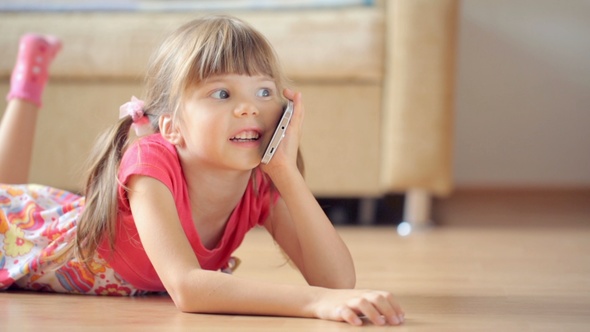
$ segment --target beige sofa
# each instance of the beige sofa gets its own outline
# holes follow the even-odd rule
[[[273,43],[289,76],[294,80],[296,88],[303,92],[306,110],[302,148],[306,162],[308,184],[317,196],[375,198],[387,193],[408,191],[407,219],[428,220],[428,196],[448,194],[452,188],[451,168],[453,71],[458,0],[395,0],[377,2],[376,6],[311,10],[229,12],[248,21],[263,32]],[[90,146],[98,133],[117,119],[118,107],[133,95],[142,96],[142,76],[150,53],[167,32],[202,13],[87,13],[5,13],[0,14],[0,94],[6,94],[19,36],[28,31],[57,34],[63,38],[65,46],[51,70],[51,81],[46,92],[36,140],[31,181],[73,190],[80,190],[83,163]]]

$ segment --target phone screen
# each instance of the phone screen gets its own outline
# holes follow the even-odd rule
[[[264,164],[268,164],[269,163],[285,134],[285,132],[292,116],[293,112],[293,105],[292,101],[288,101],[288,102],[281,118],[277,126],[269,144],[266,149],[261,162]]]

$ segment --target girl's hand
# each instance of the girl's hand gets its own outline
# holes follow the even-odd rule
[[[304,108],[302,102],[302,96],[300,92],[295,92],[289,89],[284,89],[283,93],[286,98],[293,101],[294,111],[284,137],[270,162],[266,165],[260,164],[261,169],[272,178],[280,172],[295,170],[297,170],[297,154],[301,137],[301,131],[304,113]]]
[[[320,298],[313,309],[317,317],[321,319],[349,322],[349,324],[359,326],[363,324],[361,317],[364,317],[376,325],[398,325],[403,323],[405,313],[394,299],[391,293],[384,291],[360,290],[343,290],[325,289],[326,293]]]

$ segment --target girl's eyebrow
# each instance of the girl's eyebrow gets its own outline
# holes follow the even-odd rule
[[[206,84],[213,83],[221,82],[225,80],[224,77],[220,76],[212,76],[214,77],[210,77],[202,81],[202,84]]]
[[[270,82],[274,83],[275,81],[272,77],[261,75],[260,76],[256,76],[254,77],[258,77],[258,81],[263,82]]]
[[[226,81],[228,79],[223,75],[215,75],[217,76],[212,76],[202,81],[203,84],[213,83],[222,82]],[[268,76],[251,76],[254,77],[258,82],[262,82],[275,83],[275,80]]]
[[[269,78],[263,78],[265,79],[260,79],[259,82],[262,83],[269,83],[274,85],[275,84],[277,83],[273,80]]]

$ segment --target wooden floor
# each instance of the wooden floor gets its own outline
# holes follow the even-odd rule
[[[393,227],[348,227],[339,229],[355,258],[359,288],[374,288],[392,291],[407,312],[406,325],[399,327],[379,327],[366,324],[369,329],[400,331],[590,331],[590,221],[573,226],[445,226],[417,231],[406,237],[397,236]],[[134,330],[151,331],[354,331],[359,329],[342,323],[309,319],[187,314],[179,312],[168,297],[120,298],[9,292],[0,294],[0,331],[57,331],[72,330],[113,332]],[[302,283],[302,279],[284,260],[264,230],[254,230],[237,253],[243,261],[237,275],[277,282]]]

